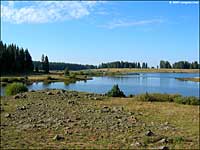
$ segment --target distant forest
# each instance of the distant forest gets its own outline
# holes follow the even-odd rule
[[[96,69],[97,67],[93,65],[89,65],[73,64],[69,63],[55,62],[50,62],[49,65],[49,70],[64,70],[66,68],[69,70],[77,70],[92,69]],[[39,71],[40,70],[42,69],[42,65],[40,61],[33,61],[34,66],[37,67],[38,67]]]
[[[148,64],[145,62],[139,63],[141,62],[131,62],[117,61],[105,63],[100,64],[99,66],[91,65],[85,65],[68,63],[58,62],[49,62],[48,57],[43,55],[41,61],[32,61],[32,58],[28,50],[29,49],[19,48],[17,45],[13,44],[7,45],[0,41],[0,70],[1,74],[14,73],[23,73],[32,72],[35,70],[37,73],[40,69],[47,73],[51,70],[62,70],[66,69],[71,70],[82,70],[87,69],[108,68],[149,68]],[[200,69],[200,64],[196,61],[192,62],[184,61],[179,61],[172,64],[168,61],[161,60],[159,66],[156,67],[159,68],[164,68],[185,69]],[[150,67],[153,68],[155,67]]]
[[[181,69],[200,69],[200,63],[199,65],[197,61],[191,62],[191,63],[187,61],[183,61],[175,62],[174,64],[170,64],[170,62],[161,60],[160,63],[160,68],[166,68]]]
[[[148,64],[145,62],[143,62],[141,66],[140,62],[128,62],[118,61],[114,61],[116,62],[102,63],[101,66],[100,64],[98,68],[148,68]]]

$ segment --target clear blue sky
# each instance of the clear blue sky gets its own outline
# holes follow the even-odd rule
[[[2,2],[1,11],[1,39],[6,43],[14,43],[24,48],[28,48],[32,56],[33,60],[40,60],[42,53],[47,54],[51,61],[87,64],[99,64],[104,62],[120,60],[127,61],[144,61],[152,65],[156,66],[162,58],[171,62],[182,60],[194,61],[199,59],[199,10],[197,2],[181,3],[183,2],[119,2],[115,1],[107,2],[71,2],[67,1],[61,2],[31,2]]]

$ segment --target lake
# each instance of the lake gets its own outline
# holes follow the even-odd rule
[[[50,89],[55,88],[59,89],[72,90],[88,92],[101,93],[105,93],[109,90],[111,89],[114,84],[118,84],[120,88],[126,95],[133,94],[139,94],[147,92],[152,93],[177,93],[186,96],[194,96],[199,97],[199,84],[198,82],[186,81],[181,81],[174,79],[177,77],[182,77],[186,78],[195,77],[199,77],[199,73],[139,73],[139,75],[131,74],[130,72],[130,74],[111,77],[103,76],[105,77],[93,77],[93,80],[87,80],[86,82],[82,81],[80,81],[66,85],[62,82],[56,82],[48,84],[45,84],[41,82],[35,83],[32,84],[27,86],[29,90],[40,90],[48,88]],[[4,93],[4,88],[2,88],[1,91],[1,95],[5,94]]]

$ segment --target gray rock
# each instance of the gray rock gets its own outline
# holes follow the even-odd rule
[[[64,138],[64,137],[59,135],[55,135],[53,138],[53,140],[63,140]]]
[[[155,134],[150,130],[149,130],[144,134],[147,136],[153,136]]]
[[[160,146],[162,147],[158,147],[157,149],[162,150],[168,150],[170,149],[166,146]]]
[[[22,108],[19,108],[20,110],[24,110],[28,109],[24,106],[20,107]]]
[[[14,99],[19,99],[21,97],[18,95],[13,96]]]
[[[4,110],[4,108],[2,107],[0,107],[0,111],[3,112]]]
[[[10,118],[11,116],[11,114],[7,113],[5,115],[6,118]]]
[[[21,129],[24,130],[31,128],[32,128],[32,125],[30,124],[26,124],[22,126]]]
[[[160,140],[159,139],[158,143],[167,143],[168,141],[164,138]]]
[[[27,98],[27,95],[25,94],[21,94],[20,97],[23,98]]]
[[[61,91],[57,91],[56,94],[61,94],[62,92]]]
[[[105,106],[101,109],[101,113],[107,113],[111,111],[111,109],[109,107]]]
[[[46,92],[47,95],[53,95],[53,93],[51,92]]]
[[[139,142],[136,142],[132,144],[132,146],[136,146],[139,147],[143,145]]]

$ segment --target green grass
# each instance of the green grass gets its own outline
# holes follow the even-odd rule
[[[180,104],[195,105],[199,105],[200,103],[200,102],[199,98],[192,96],[187,96],[185,97],[178,94],[169,94],[153,93],[147,93],[143,94],[140,94],[135,96],[135,99],[139,101],[143,101],[156,102],[174,102]]]
[[[24,92],[28,91],[28,89],[24,84],[20,83],[13,83],[6,86],[6,91],[5,92],[7,96],[12,95],[13,95]]]

